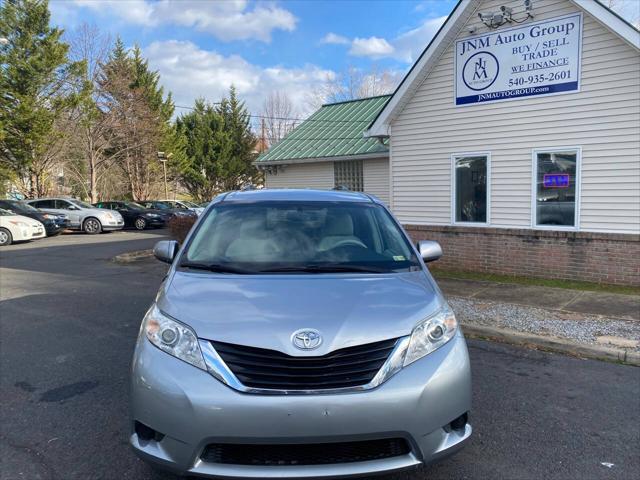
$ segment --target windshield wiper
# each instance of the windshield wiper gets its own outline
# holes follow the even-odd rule
[[[224,273],[247,274],[252,274],[256,271],[239,268],[224,264],[216,263],[207,264],[203,263],[191,262],[183,262],[178,265],[180,267],[192,269],[204,270],[212,272]]]
[[[310,264],[312,265],[289,266],[268,268],[263,270],[259,270],[258,273],[285,273],[289,272],[314,273],[336,273],[349,272],[372,273],[389,273],[393,271],[389,269],[370,266],[351,265],[339,264]]]

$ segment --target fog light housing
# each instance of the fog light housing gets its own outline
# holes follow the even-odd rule
[[[165,435],[138,421],[134,421],[134,430],[140,440],[148,442],[149,441],[154,440],[158,442],[164,438]]]

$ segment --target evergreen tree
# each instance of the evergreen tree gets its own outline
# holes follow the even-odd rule
[[[178,130],[183,139],[185,146],[184,156],[178,167],[182,182],[191,194],[199,200],[208,202],[215,194],[225,191],[236,190],[249,183],[259,183],[261,176],[254,164],[256,139],[250,128],[250,116],[243,102],[238,99],[235,88],[231,87],[228,98],[224,97],[217,108],[200,99],[196,101],[194,110],[180,117],[177,122]]]
[[[109,153],[124,172],[130,197],[136,200],[144,200],[150,197],[162,176],[157,156],[158,152],[170,152],[175,158],[181,155],[179,139],[171,119],[174,109],[170,94],[165,97],[163,89],[159,84],[159,73],[149,69],[148,63],[137,46],[131,52],[127,51],[121,40],[117,39],[108,61],[105,65],[99,83],[106,96],[106,110],[112,119],[109,135],[110,143]]]
[[[5,0],[0,5],[0,36],[9,41],[0,47],[0,123],[4,132],[0,141],[0,170],[12,172],[17,180],[22,182],[24,193],[32,197],[45,194],[47,190],[47,176],[63,139],[61,124],[67,120],[65,116],[77,101],[80,87],[80,75],[84,67],[83,62],[69,62],[67,56],[69,46],[61,40],[63,30],[49,26],[50,14],[47,0]]]

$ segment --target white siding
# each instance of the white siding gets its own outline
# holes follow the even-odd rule
[[[334,175],[333,162],[316,162],[312,163],[294,164],[287,166],[276,174],[265,174],[265,184],[267,188],[301,188],[330,189],[334,188]],[[387,159],[371,159],[363,161],[363,179],[365,192],[375,195],[387,204],[389,200],[389,164]]]
[[[363,164],[364,190],[366,192],[376,196],[385,203],[389,204],[389,164],[388,159],[375,159],[370,160],[365,160]]]
[[[490,151],[492,156],[491,201],[491,225],[498,227],[531,227],[531,196],[532,148],[578,146],[582,148],[582,189],[580,211],[580,229],[588,231],[610,231],[638,233],[640,229],[640,56],[636,50],[584,12],[581,92],[462,107],[454,107],[454,78],[453,45],[449,46],[409,103],[391,125],[393,209],[402,222],[412,224],[451,224],[451,177],[450,154],[473,151]],[[535,22],[580,11],[568,0],[535,0]],[[522,0],[484,0],[479,11],[499,11],[500,5],[508,5],[520,14],[523,4]],[[467,37],[469,26],[475,25],[480,33],[486,31],[475,14],[457,38]]]
[[[302,188],[325,189],[330,189],[334,187],[334,171],[332,162],[319,162],[313,163],[294,164],[286,166],[283,170],[279,169],[277,174],[265,174],[265,184],[267,188]]]

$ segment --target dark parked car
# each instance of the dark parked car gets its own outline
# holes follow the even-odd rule
[[[126,227],[133,227],[139,230],[143,230],[149,227],[155,227],[159,228],[164,227],[166,223],[172,214],[161,210],[148,208],[138,203],[130,201],[101,201],[93,205],[99,208],[114,210],[120,213],[124,220]]]
[[[197,217],[197,213],[186,208],[180,207],[176,208],[167,202],[163,201],[144,201],[138,202],[146,208],[156,210],[163,212],[168,213],[174,216],[183,217]]]
[[[54,236],[59,234],[65,229],[69,227],[69,220],[67,216],[62,214],[56,214],[43,212],[25,202],[17,200],[0,200],[0,208],[11,212],[15,214],[31,218],[39,221],[44,225],[47,236]]]

